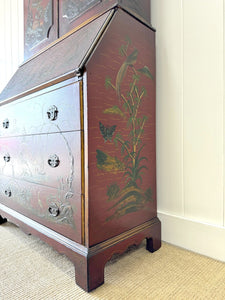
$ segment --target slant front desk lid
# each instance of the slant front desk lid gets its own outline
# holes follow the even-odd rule
[[[113,10],[95,19],[91,22],[74,30],[72,34],[64,37],[42,52],[38,55],[33,57],[20,66],[3,91],[0,95],[0,101],[16,97],[30,91],[67,74],[73,73],[73,77],[83,67],[91,52],[94,48],[111,18],[113,14]]]

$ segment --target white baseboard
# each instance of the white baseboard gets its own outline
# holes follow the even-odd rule
[[[158,212],[158,216],[162,224],[162,240],[169,243],[206,256],[225,262],[225,227],[208,224],[195,221],[185,218],[178,216],[176,216],[161,212]]]

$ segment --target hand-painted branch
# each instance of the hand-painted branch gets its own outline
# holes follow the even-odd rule
[[[129,103],[123,94],[120,95],[122,99],[123,99],[127,106],[129,110],[129,114],[131,115],[132,114],[132,110]],[[115,84],[114,86],[110,81],[109,84],[113,89],[113,90],[117,91],[116,90]]]
[[[138,139],[139,140],[142,133],[142,131],[144,127],[146,120],[147,119],[144,119],[142,124],[140,128],[139,134],[138,134],[136,142],[136,147],[138,143]]]
[[[129,92],[131,98],[132,98],[133,101],[133,96],[132,95],[137,81],[138,80],[134,79],[130,90],[130,94]],[[134,102],[133,103],[134,105]]]
[[[140,99],[142,99],[145,94],[145,90],[144,92],[143,90],[140,96]]]
[[[117,137],[116,136],[116,140],[121,143],[124,147],[126,149],[127,153],[132,160],[133,160],[133,157],[130,152],[127,146],[123,140],[121,138]]]

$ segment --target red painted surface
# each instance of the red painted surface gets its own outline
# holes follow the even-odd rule
[[[87,90],[88,112],[88,151],[89,159],[88,163],[89,171],[89,228],[90,246],[116,235],[140,224],[156,216],[156,171],[155,148],[155,51],[154,34],[151,30],[135,20],[123,11],[118,11],[102,39],[100,43],[87,65]],[[145,146],[142,152],[142,156],[146,156],[148,160],[142,163],[148,168],[143,170],[141,187],[144,191],[151,186],[154,201],[147,204],[144,209],[135,212],[129,213],[117,219],[106,221],[106,219],[112,215],[113,211],[111,202],[107,202],[107,188],[113,183],[117,183],[121,190],[125,184],[123,171],[109,173],[97,167],[96,150],[98,149],[107,153],[113,157],[117,156],[118,159],[122,160],[121,149],[115,147],[114,143],[108,140],[105,142],[101,134],[99,127],[99,121],[106,126],[110,127],[114,125],[118,125],[111,141],[119,131],[123,137],[128,137],[130,130],[127,126],[127,120],[115,115],[103,114],[104,110],[116,105],[123,109],[114,90],[105,88],[105,81],[106,77],[111,77],[113,85],[115,83],[117,74],[125,59],[119,53],[119,49],[125,42],[127,35],[132,42],[127,54],[130,55],[136,48],[138,51],[137,61],[135,65],[136,70],[147,66],[154,77],[153,81],[145,76],[141,77],[140,87],[144,86],[147,92],[138,111],[138,117],[145,115],[148,117],[142,138],[142,142]],[[124,93],[129,89],[129,85],[132,80],[133,73],[130,67],[121,85],[121,92]]]

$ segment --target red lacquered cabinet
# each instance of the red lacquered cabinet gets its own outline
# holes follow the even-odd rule
[[[104,283],[104,265],[116,253],[122,253],[131,245],[140,243],[146,238],[146,249],[153,252],[161,246],[161,225],[157,217],[156,194],[155,104],[155,31],[141,18],[137,20],[137,14],[131,12],[132,1],[123,1],[123,6],[116,1],[103,11],[102,6],[111,1],[89,1],[88,11],[76,17],[77,26],[70,33],[55,41],[21,65],[0,96],[0,177],[0,222],[10,220],[27,232],[38,236],[60,252],[65,254],[74,262],[77,284],[88,292]],[[92,16],[84,24],[80,19],[87,13]],[[143,5],[148,6],[148,1],[143,1]],[[134,7],[140,8],[134,0]]]
[[[124,9],[143,22],[150,25],[150,0],[92,0],[24,0],[24,37],[25,35],[24,44],[24,58],[27,59],[53,42],[75,28],[75,31],[78,26],[83,26],[103,13],[116,7],[116,6]]]

